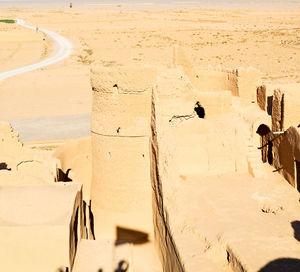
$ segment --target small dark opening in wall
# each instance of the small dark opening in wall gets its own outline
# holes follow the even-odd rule
[[[118,245],[126,243],[141,244],[147,243],[149,240],[148,234],[147,233],[136,230],[124,228],[117,226],[116,233],[117,231],[117,236],[116,243],[114,244]]]
[[[195,105],[194,111],[195,111],[199,118],[204,118],[205,116],[205,110],[201,105],[198,100]]]
[[[267,99],[267,111],[268,115],[270,115],[271,117],[272,113],[272,110],[273,96],[268,96]]]
[[[267,154],[268,159],[268,163],[271,165],[273,164],[273,145],[272,141],[268,140],[268,150],[267,148],[268,156]]]
[[[118,88],[118,86],[119,85],[115,84],[112,86]]]

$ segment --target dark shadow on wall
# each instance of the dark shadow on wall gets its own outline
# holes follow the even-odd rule
[[[113,271],[116,272],[127,272],[129,268],[129,263],[125,260],[121,260],[118,264],[117,268]],[[104,272],[102,268],[101,268],[96,271],[98,272]]]
[[[296,178],[295,176],[296,187],[299,193],[300,191],[300,162],[296,160],[295,161],[295,172]]]
[[[147,233],[135,230],[123,228],[121,227],[117,227],[117,238],[116,245],[118,245],[126,243],[140,244],[147,243],[149,240],[148,235]]]
[[[129,268],[129,263],[127,261],[123,260],[119,262],[118,265],[117,269],[114,270],[114,272],[127,272]]]
[[[62,169],[58,169],[58,181],[61,182],[70,182],[73,180],[68,177],[70,176],[68,176],[71,170],[70,168],[68,169],[67,170],[65,174],[65,171],[64,173]]]
[[[300,221],[295,221],[291,222],[291,225],[294,230],[294,238],[299,241],[300,241]]]
[[[94,229],[94,216],[92,210],[92,204],[90,200],[89,211],[89,215],[90,223],[89,221],[90,227],[89,225],[90,229],[90,233],[91,237],[90,238],[91,240],[95,240],[96,239]]]
[[[273,261],[269,263],[257,272],[296,272],[300,271],[300,259],[288,258],[282,258]],[[300,241],[300,221],[295,221],[291,222],[291,225],[294,230],[294,238],[299,241]]]
[[[69,268],[67,267],[61,267],[55,270],[57,271],[54,272],[69,272]]]
[[[73,228],[74,238],[75,254],[76,255],[77,248],[78,242],[78,228],[79,212],[79,208],[77,208],[76,211],[74,223]]]
[[[269,263],[261,269],[260,268],[259,272],[295,272],[300,271],[300,261],[299,259],[287,258],[282,258],[273,261]]]

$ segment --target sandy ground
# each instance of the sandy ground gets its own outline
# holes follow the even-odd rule
[[[52,49],[51,44],[47,38],[43,33],[34,31],[26,29],[15,24],[0,23],[0,38],[1,42],[0,53],[0,72],[6,71],[14,68],[18,68],[24,65],[32,63],[37,61],[43,59],[49,55]]]
[[[265,82],[300,82],[300,7],[295,5],[278,8],[269,6],[265,8],[166,8],[130,9],[125,6],[106,8],[102,6],[91,6],[68,8],[51,7],[29,8],[0,8],[0,12],[8,18],[23,18],[28,24],[35,25],[55,31],[71,40],[74,45],[72,57],[57,65],[11,78],[0,83],[0,115],[2,120],[21,120],[46,117],[88,115],[91,108],[91,90],[89,80],[89,65],[97,60],[105,66],[113,66],[129,64],[172,65],[173,46],[177,44],[185,49],[186,55],[198,66],[221,66],[227,68],[233,68],[241,66],[253,66],[262,70]],[[0,50],[0,71],[33,62],[47,55],[50,51],[45,42],[40,40],[41,35],[15,26],[0,24],[0,36],[6,39]],[[83,130],[76,135],[87,136]],[[77,123],[76,116],[69,124]],[[46,138],[48,134],[44,134],[39,140]],[[43,133],[42,129],[38,134]]]

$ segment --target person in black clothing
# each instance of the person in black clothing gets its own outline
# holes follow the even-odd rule
[[[204,109],[199,102],[198,100],[195,105],[194,111],[195,111],[199,118],[204,118],[205,116],[205,111]]]

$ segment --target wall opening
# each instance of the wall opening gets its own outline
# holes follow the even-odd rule
[[[256,132],[256,133],[260,135],[260,147],[257,148],[261,149],[262,162],[264,163],[268,162],[271,166],[273,162],[273,151],[272,134],[270,129],[267,125],[263,124],[261,124],[258,128]]]
[[[269,138],[268,140],[268,144],[267,155],[268,162],[271,166],[273,163],[273,143]]]
[[[148,242],[149,240],[148,234],[137,230],[129,229],[117,226],[116,232],[117,234],[116,245],[119,245],[124,243],[143,244]]]
[[[205,115],[205,110],[201,105],[198,100],[195,105],[194,111],[195,111],[199,118],[200,118],[204,119]]]
[[[267,111],[268,115],[272,116],[272,110],[273,98],[273,94],[272,96],[268,96],[267,99]]]

